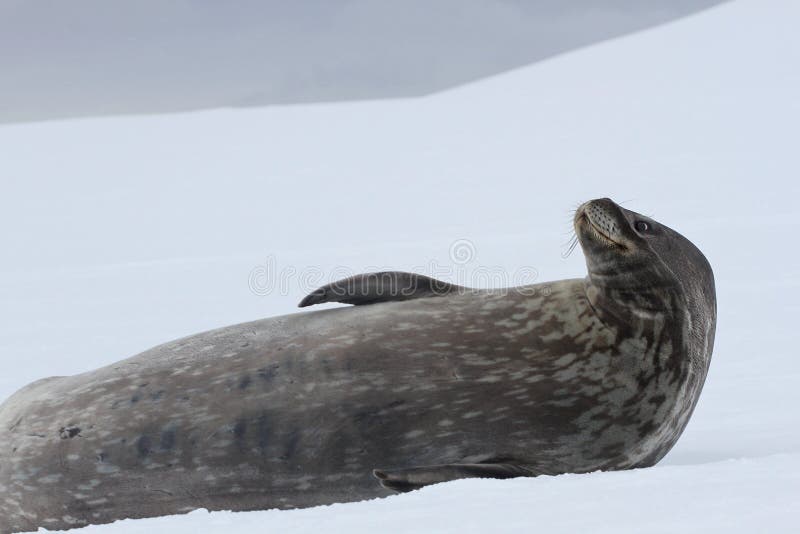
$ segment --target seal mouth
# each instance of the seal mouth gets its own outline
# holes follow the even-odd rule
[[[592,221],[588,215],[584,214],[583,216],[588,222],[590,227],[601,239],[606,241],[611,244],[623,247],[623,244],[615,240],[609,235],[601,228]]]
[[[608,231],[594,221],[587,210],[587,205],[591,203],[586,203],[578,208],[575,218],[575,225],[580,235],[580,226],[585,225],[591,234],[600,242],[607,245],[624,249],[627,248],[625,244],[612,237]]]

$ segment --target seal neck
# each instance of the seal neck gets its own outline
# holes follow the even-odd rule
[[[620,323],[631,326],[650,324],[654,321],[662,321],[669,317],[674,317],[682,308],[680,291],[667,285],[625,285],[597,283],[590,274],[585,280],[585,293],[588,301],[597,316],[605,323]]]

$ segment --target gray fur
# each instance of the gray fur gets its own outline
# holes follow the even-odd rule
[[[466,476],[510,477],[652,466],[669,451],[685,427],[699,396],[711,357],[716,316],[713,275],[706,259],[688,240],[662,225],[602,199],[584,204],[576,213],[575,228],[587,258],[589,277],[538,285],[504,293],[480,291],[421,292],[409,299],[377,298],[373,285],[367,292],[373,304],[283,316],[223,328],[170,342],[113,365],[76,376],[44,379],[21,389],[0,408],[0,532],[73,527],[122,519],[187,512],[197,508],[243,510],[299,507],[372,498]],[[646,221],[652,228],[639,234],[634,222]]]

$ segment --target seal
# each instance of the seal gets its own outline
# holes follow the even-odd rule
[[[710,362],[716,321],[715,283],[709,262],[689,240],[662,224],[601,198],[583,204],[575,213],[574,226],[588,265],[588,277],[497,291],[470,290],[410,273],[380,273],[355,277],[315,290],[300,305],[345,301],[353,306],[276,317],[214,330],[170,342],[96,371],[35,382],[13,395],[0,408],[0,531],[60,529],[118,520],[181,513],[202,507],[211,510],[284,509],[367,499],[466,477],[502,478],[653,466],[671,449],[685,427],[698,400]]]

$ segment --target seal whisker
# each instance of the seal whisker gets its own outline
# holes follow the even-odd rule
[[[572,236],[566,245],[568,249],[560,255],[565,259],[570,256],[576,247],[578,243],[578,238],[577,234],[573,231]]]

